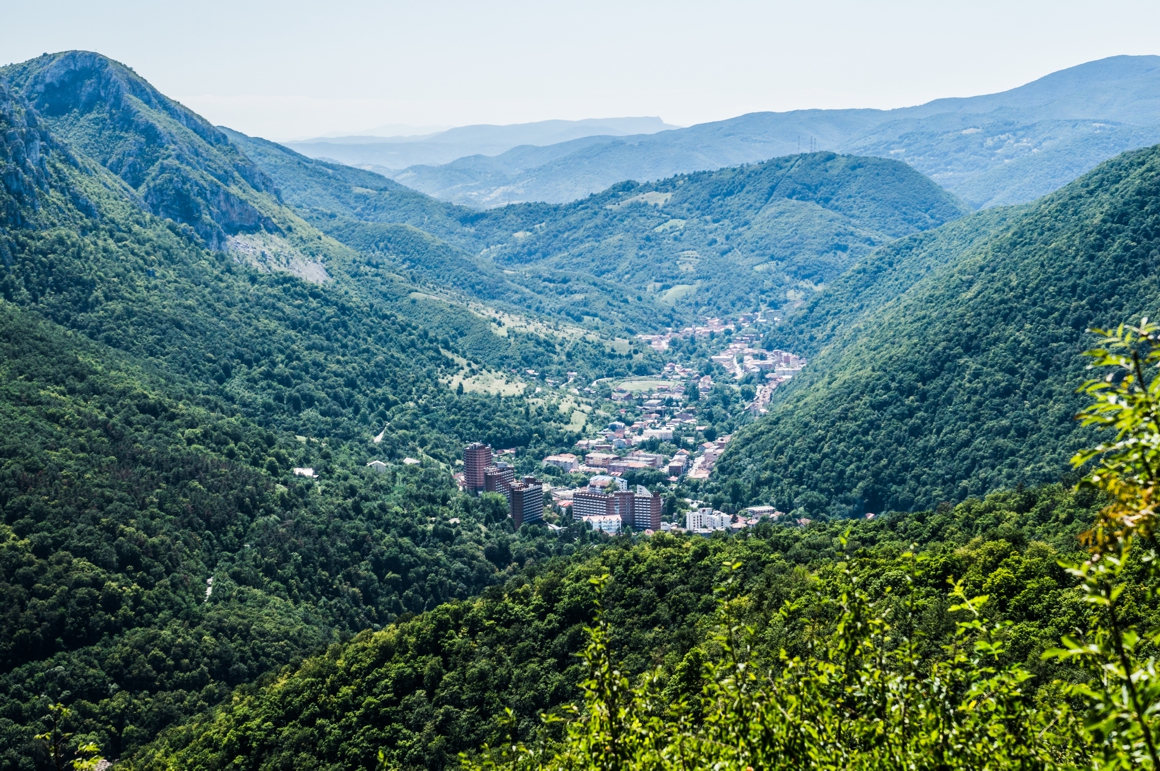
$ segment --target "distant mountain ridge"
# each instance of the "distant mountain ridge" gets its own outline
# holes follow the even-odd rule
[[[520,146],[546,146],[594,136],[644,135],[679,128],[665,123],[657,117],[568,120],[548,120],[522,124],[502,125],[479,124],[458,127],[432,134],[406,137],[346,136],[287,142],[286,145],[310,157],[325,158],[353,165],[370,165],[399,170],[415,165],[448,163],[462,157],[478,155],[497,155]]]
[[[526,201],[567,202],[626,180],[652,181],[678,174],[755,162],[809,150],[812,137],[817,149],[861,155],[881,156],[905,161],[977,207],[1026,202],[1050,192],[1120,152],[1160,142],[1160,56],[1115,56],[1055,72],[1025,85],[997,94],[936,100],[923,105],[891,110],[802,110],[783,113],[760,113],[648,135],[590,137],[530,151],[521,147],[485,157],[473,155],[442,164],[427,163],[399,171],[352,146],[339,160],[386,174],[415,189],[449,201],[485,208]],[[308,156],[315,151],[299,147]]]

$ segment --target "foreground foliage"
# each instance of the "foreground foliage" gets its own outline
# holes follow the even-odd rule
[[[1099,460],[1086,483],[1103,491],[1111,501],[1082,539],[1092,549],[1088,559],[1069,568],[1087,608],[1076,631],[1040,658],[1076,667],[1061,678],[1040,681],[1026,665],[1007,659],[1013,625],[986,620],[988,595],[972,596],[963,580],[953,582],[949,612],[957,619],[950,641],[933,648],[921,629],[922,610],[913,579],[927,570],[924,557],[913,558],[901,594],[867,592],[850,562],[836,566],[838,581],[814,600],[813,608],[835,610],[826,635],[802,656],[783,649],[770,658],[755,627],[744,625],[745,607],[752,600],[734,580],[724,584],[714,637],[707,643],[704,685],[691,701],[673,702],[660,686],[660,672],[631,681],[622,670],[610,644],[610,624],[599,616],[585,653],[584,707],[575,709],[565,741],[530,747],[515,741],[466,761],[470,768],[584,769],[741,768],[788,769],[938,768],[942,769],[1159,768],[1157,732],[1160,727],[1160,691],[1155,648],[1160,636],[1154,617],[1140,618],[1141,606],[1154,607],[1156,549],[1154,495],[1160,458],[1160,327],[1145,322],[1102,334],[1102,347],[1089,354],[1113,372],[1083,388],[1096,401],[1081,414],[1086,424],[1114,428],[1117,439],[1076,455],[1076,466]],[[784,622],[808,615],[809,604],[786,603],[779,615]]]
[[[258,686],[239,689],[230,701],[166,735],[126,764],[135,769],[209,769],[226,767],[240,756],[253,768],[373,768],[380,749],[387,764],[405,768],[445,768],[456,764],[456,755],[513,734],[524,742],[561,737],[561,724],[541,725],[540,714],[566,715],[563,707],[580,699],[586,627],[595,623],[596,592],[590,580],[608,573],[612,578],[601,590],[608,645],[620,671],[633,676],[660,668],[655,683],[667,701],[694,703],[705,681],[702,665],[715,655],[711,646],[717,603],[714,587],[729,579],[736,616],[759,631],[752,645],[766,661],[783,649],[805,660],[831,637],[842,587],[853,581],[870,596],[895,595],[911,585],[923,612],[914,633],[920,651],[952,642],[955,622],[944,598],[947,576],[959,576],[970,594],[991,593],[985,611],[1011,625],[1000,666],[1021,663],[1033,673],[1035,686],[1063,676],[1059,665],[1039,658],[1061,635],[1085,623],[1086,610],[1073,590],[1074,579],[1056,564],[1091,518],[1094,498],[1052,487],[1004,494],[939,511],[887,517],[858,524],[843,545],[843,530],[836,524],[802,530],[765,525],[744,537],[678,538],[666,535],[537,565],[472,601],[450,604],[378,632],[369,631]],[[921,543],[922,571],[907,554],[912,543]],[[853,554],[851,579],[837,566]],[[781,613],[787,602],[799,609],[787,617]]]

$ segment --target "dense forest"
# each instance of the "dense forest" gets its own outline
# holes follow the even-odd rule
[[[348,634],[475,594],[520,566],[570,551],[590,537],[581,531],[551,535],[533,527],[514,537],[502,511],[456,494],[443,468],[394,466],[381,475],[367,471],[362,443],[310,438],[303,441],[248,420],[228,399],[204,395],[196,383],[131,363],[122,355],[5,303],[0,303],[3,437],[0,456],[0,594],[4,599],[0,619],[0,759],[10,768],[40,768],[33,730],[53,700],[72,703],[79,731],[93,733],[114,757],[130,751],[162,729],[215,703],[236,686]],[[317,482],[292,476],[292,466],[311,466],[322,478]]]
[[[875,286],[902,290],[893,298],[860,292],[855,280],[829,302],[810,309],[822,347],[802,377],[783,393],[767,417],[739,433],[719,462],[722,484],[741,484],[748,500],[766,500],[785,510],[802,507],[814,517],[913,509],[984,494],[992,489],[1059,480],[1072,453],[1093,440],[1072,418],[1083,404],[1075,389],[1083,382],[1089,328],[1148,315],[1160,299],[1155,260],[1160,248],[1155,227],[1160,150],[1153,148],[1122,155],[1027,209],[978,215],[993,228],[979,240],[964,235],[956,222],[943,231],[886,249],[865,264],[886,279]],[[902,271],[879,270],[883,260],[897,260]],[[944,237],[966,248],[943,248]],[[863,302],[874,310],[859,318]]]
[[[1023,211],[1017,207],[999,207],[963,217],[939,228],[896,240],[878,249],[852,266],[820,292],[805,302],[764,335],[761,347],[792,351],[804,356],[814,357],[821,352],[840,348],[866,327],[873,327],[884,308],[929,274],[956,260],[963,252],[993,237]]]
[[[595,595],[590,579],[608,574],[602,601],[605,619],[613,629],[609,643],[624,674],[632,676],[661,667],[665,695],[672,703],[699,693],[706,647],[718,604],[715,588],[731,574],[727,565],[740,562],[739,590],[750,598],[744,621],[760,629],[760,645],[767,654],[804,652],[822,630],[812,624],[814,598],[838,588],[833,565],[850,555],[869,593],[902,587],[910,570],[906,551],[918,543],[924,561],[915,581],[921,597],[926,644],[936,650],[954,629],[945,594],[947,577],[964,580],[972,593],[990,592],[988,612],[1018,628],[1005,661],[1027,663],[1045,689],[1061,669],[1039,661],[1040,655],[1088,614],[1073,592],[1074,580],[1056,562],[1077,552],[1076,534],[1091,521],[1095,499],[1053,487],[997,495],[944,510],[895,516],[854,526],[843,546],[844,524],[800,530],[766,525],[741,538],[655,537],[643,543],[625,542],[591,556],[542,563],[472,601],[452,604],[381,632],[367,632],[235,696],[229,703],[166,735],[127,765],[132,768],[219,768],[242,756],[251,768],[376,768],[379,749],[390,767],[441,768],[457,766],[456,754],[510,738],[505,708],[513,710],[518,737],[532,741],[544,712],[565,715],[561,708],[578,697],[584,666],[577,656],[588,642],[583,628],[593,622]],[[801,608],[791,620],[779,617],[786,604]]]

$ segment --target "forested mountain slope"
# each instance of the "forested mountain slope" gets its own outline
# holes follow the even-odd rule
[[[567,550],[583,533],[554,537],[534,528],[514,538],[500,513],[458,496],[447,471],[467,440],[542,450],[571,444],[570,416],[516,399],[452,391],[448,376],[472,368],[540,361],[548,371],[592,364],[604,371],[629,371],[631,354],[608,356],[602,341],[518,332],[492,333],[490,321],[446,301],[414,298],[419,285],[331,240],[234,172],[216,193],[200,174],[223,156],[184,155],[182,131],[159,135],[150,121],[120,114],[113,141],[159,157],[171,181],[196,192],[197,217],[174,218],[163,205],[153,214],[148,184],[133,186],[63,138],[0,78],[0,367],[3,371],[0,465],[0,682],[0,757],[5,768],[47,768],[42,744],[32,741],[52,700],[75,706],[78,732],[95,735],[113,756],[129,751],[166,726],[217,701],[233,687],[335,638],[481,590],[519,564]],[[297,253],[323,264],[327,274],[298,278],[283,265],[266,266],[228,247],[237,235],[298,241]],[[232,190],[271,216],[254,230],[231,233],[231,219],[212,207]],[[78,97],[107,85],[99,74],[68,92]],[[107,114],[99,99],[61,115]],[[372,457],[392,465],[384,475],[364,470]],[[397,466],[406,455],[423,459],[423,468]],[[320,478],[303,480],[292,471],[311,466]],[[207,248],[224,237],[228,251]]]
[[[612,281],[602,281],[579,270],[542,268],[505,272],[483,253],[492,239],[511,239],[511,234],[495,235],[493,227],[476,228],[482,213],[427,197],[375,173],[303,156],[278,144],[226,130],[233,141],[275,180],[283,199],[312,224],[361,253],[371,256],[443,290],[451,289],[506,308],[582,323],[648,328],[668,309]],[[430,234],[426,238],[405,226]]]
[[[275,143],[227,129],[222,129],[232,142],[267,175],[275,182],[283,200],[301,211],[319,210],[357,220],[408,224],[459,246],[473,246],[473,242],[456,238],[466,235],[465,222],[474,212],[427,196],[376,173],[329,161],[314,159]]]
[[[998,207],[961,218],[939,228],[896,240],[876,250],[850,267],[824,289],[788,315],[764,337],[763,345],[770,349],[778,348],[811,357],[828,348],[841,345],[856,337],[856,332],[865,324],[876,325],[878,315],[886,305],[903,294],[923,278],[958,259],[964,251],[993,237],[1023,212],[1026,207]]]
[[[364,172],[307,159],[275,145],[237,135],[238,142],[285,192],[286,200],[314,225],[358,250],[391,253],[377,244],[394,231],[370,223],[406,223],[425,230],[505,271],[502,277],[465,257],[459,264],[477,279],[494,275],[494,299],[517,297],[513,283],[554,302],[534,306],[579,321],[594,318],[617,320],[640,329],[675,324],[695,313],[726,313],[762,307],[790,308],[872,249],[892,239],[938,226],[966,212],[962,204],[914,171],[895,161],[837,156],[830,153],[806,154],[733,169],[680,176],[647,185],[625,183],[580,201],[565,205],[525,204],[484,212],[419,200]],[[448,282],[465,283],[448,272]]]
[[[191,227],[211,248],[225,248],[228,237],[263,231],[285,235],[295,229],[276,200],[271,180],[233,146],[222,132],[181,105],[163,96],[128,68],[93,52],[73,51],[41,57],[0,69],[0,80],[28,102],[54,135],[120,177],[153,213]]]
[[[35,118],[14,106],[5,143],[7,155],[17,161],[39,132],[38,163],[25,158],[23,174],[10,176],[16,194],[0,194],[7,215],[3,234],[7,256],[0,289],[5,299],[37,310],[59,323],[133,354],[150,359],[211,389],[222,389],[246,413],[294,433],[351,438],[377,434],[390,409],[408,402],[457,401],[439,381],[440,374],[458,369],[429,332],[395,316],[381,301],[365,300],[340,286],[319,287],[282,273],[261,273],[245,268],[226,255],[204,251],[175,228],[141,210],[106,173],[79,160],[36,125],[19,125]],[[410,288],[388,275],[381,282],[405,297]],[[383,451],[403,452],[393,436]]]
[[[413,289],[437,289],[449,302],[436,302],[421,296],[424,319],[454,339],[471,338],[488,364],[498,367],[503,360],[527,358],[536,369],[552,369],[541,339],[524,338],[530,345],[521,347],[516,338],[489,334],[489,320],[464,309],[456,299],[463,296],[506,301],[510,308],[529,312],[536,303],[535,292],[506,281],[500,273],[466,254],[426,249],[427,241],[408,241],[415,253],[403,253],[401,263],[365,257],[324,236],[283,204],[273,182],[225,133],[160,93],[125,66],[94,53],[76,51],[45,56],[0,70],[0,81],[9,85],[15,98],[30,99],[44,128],[80,158],[98,162],[126,182],[129,199],[160,217],[183,226],[205,246],[266,271],[287,272],[321,284],[333,279],[357,296],[370,298],[390,309],[409,315]],[[406,202],[391,202],[395,209],[411,206],[430,213],[449,207],[375,176]],[[443,263],[425,272],[413,270],[433,255]],[[490,291],[473,294],[481,274]],[[549,348],[567,340],[562,337],[546,343]],[[452,280],[431,281],[433,275],[445,275]],[[603,351],[595,355],[603,367]],[[576,353],[583,362],[590,354]]]
[[[360,254],[328,238],[281,203],[268,178],[225,135],[165,98],[121,65],[94,54],[71,52],[8,67],[0,75],[0,81],[11,80],[45,101],[47,92],[54,98],[46,104],[57,116],[37,124],[83,167],[82,176],[98,180],[104,197],[128,216],[134,206],[156,210],[166,223],[196,224],[210,235],[196,240],[208,247],[225,237],[217,252],[266,272],[294,274],[331,287],[324,295],[359,304],[371,303],[382,311],[423,318],[426,329],[447,340],[470,340],[476,345],[468,357],[497,368],[512,359],[538,369],[560,372],[590,363],[602,368],[624,366],[606,357],[606,349],[575,337],[493,333],[490,319],[468,310],[459,300],[465,293],[444,281],[436,286],[421,271]],[[188,205],[176,212],[150,205],[149,180],[139,189],[119,188],[93,168],[84,148],[90,145],[111,170],[130,176],[137,158],[155,160],[149,171],[173,175],[161,186],[186,196]],[[253,226],[239,231],[229,216],[232,204],[221,210],[216,205],[233,200],[230,195],[253,203],[263,216]],[[171,227],[173,244],[165,248],[196,252],[193,244],[181,245],[191,231]],[[260,192],[241,176],[223,171],[233,163],[273,192]],[[459,262],[464,255],[443,253],[447,266],[466,276],[475,274]],[[173,109],[184,123],[143,107],[145,101]],[[122,157],[102,149],[107,143],[140,150]],[[529,308],[528,291],[519,289],[514,299],[521,308]],[[201,139],[186,123],[212,132],[212,144]],[[44,213],[41,232],[65,215]],[[410,263],[425,257],[425,241],[411,243],[417,250]],[[139,291],[137,296],[150,303],[159,300],[155,292]],[[55,133],[59,126],[67,136],[79,135],[79,147]],[[571,353],[567,364],[558,353],[562,347]],[[209,269],[229,272],[235,269],[223,264]],[[131,85],[140,98],[121,93]],[[234,312],[250,314],[243,302]],[[236,283],[234,287],[247,294],[253,290]],[[430,289],[442,290],[439,298],[430,297]],[[408,191],[411,198],[429,200]],[[102,131],[79,129],[99,126]]]
[[[718,464],[721,480],[742,498],[771,500],[786,511],[798,505],[814,514],[913,509],[1005,487],[1056,479],[1067,470],[1069,456],[1088,438],[1073,418],[1082,403],[1075,391],[1085,375],[1082,353],[1093,341],[1085,329],[1153,315],[1160,300],[1160,237],[1154,227],[1160,208],[1160,147],[1124,154],[1014,216],[987,239],[972,244],[955,225],[930,235],[929,253],[943,237],[964,250],[856,325],[847,339],[822,351],[765,418],[738,434]]]
[[[476,222],[476,229],[494,233],[488,253],[498,264],[515,267],[527,265],[567,266],[624,283],[666,302],[705,312],[740,311],[762,306],[783,307],[813,293],[814,286],[833,280],[851,263],[888,240],[938,226],[965,213],[960,202],[903,164],[892,161],[814,153],[729,169],[680,176],[647,185],[624,184],[564,207],[533,206],[505,207]]]
[[[375,768],[380,750],[390,767],[436,769],[456,767],[456,752],[474,752],[485,741],[504,743],[511,739],[502,710],[514,711],[518,736],[532,739],[544,713],[560,715],[562,706],[578,698],[577,682],[588,674],[577,656],[588,642],[582,627],[592,622],[596,603],[590,579],[608,574],[603,604],[620,672],[633,676],[659,666],[665,702],[672,705],[700,694],[704,665],[716,648],[710,640],[720,596],[715,592],[737,564],[732,596],[747,597],[735,607],[760,632],[754,657],[805,654],[825,630],[833,606],[820,599],[839,583],[834,563],[857,554],[858,579],[866,592],[903,591],[914,564],[901,554],[917,546],[926,561],[914,577],[923,619],[918,635],[933,652],[954,627],[944,598],[947,577],[964,579],[970,593],[991,592],[988,613],[1019,628],[1001,661],[1025,663],[1042,686],[1067,670],[1041,660],[1040,653],[1084,620],[1086,611],[1058,559],[1075,551],[1077,530],[1090,520],[1093,499],[1068,495],[1057,487],[999,495],[947,509],[856,524],[845,547],[839,539],[845,524],[801,530],[763,525],[747,537],[703,539],[657,535],[646,542],[541,565],[472,601],[452,603],[379,632],[367,632],[256,686],[239,690],[231,701],[168,733],[125,764],[130,769],[216,769],[242,758],[255,771],[291,768]]]
[[[79,712],[73,728],[95,737],[112,757],[131,751],[165,727],[213,704],[234,687],[340,637],[477,592],[504,576],[505,568],[561,552],[565,543],[529,532],[516,538],[476,501],[451,497],[444,470],[395,467],[385,474],[365,473],[359,446],[311,439],[305,444],[244,417],[226,398],[202,395],[197,384],[142,365],[0,300],[0,511],[0,767],[18,769],[44,768],[43,745],[32,740],[50,701],[64,701]],[[322,475],[321,484],[291,476],[290,466],[311,465]]]

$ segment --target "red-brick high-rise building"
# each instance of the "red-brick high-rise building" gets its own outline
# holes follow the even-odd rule
[[[514,468],[509,464],[500,462],[486,468],[484,474],[484,491],[502,494],[510,500],[511,488],[515,478]]]
[[[638,486],[634,496],[632,524],[635,529],[641,531],[648,529],[659,532],[661,524],[662,506],[663,501],[659,493],[655,493],[642,486]]]
[[[485,489],[485,470],[492,465],[492,451],[490,447],[477,441],[466,446],[464,453],[464,483],[467,490],[473,493],[479,493]]]

